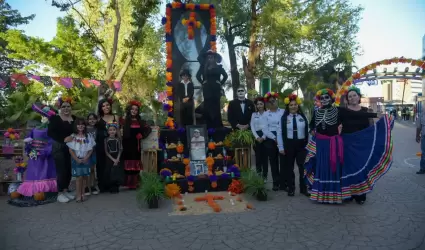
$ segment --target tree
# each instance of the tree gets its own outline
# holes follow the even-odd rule
[[[230,63],[231,86],[233,90],[234,99],[238,96],[236,91],[240,84],[240,73],[238,69],[237,56],[238,48],[249,47],[247,38],[248,34],[249,26],[248,22],[249,18],[249,5],[247,1],[239,0],[216,0],[212,2],[216,5],[218,22],[222,25],[223,29],[218,29],[218,36],[227,44]]]
[[[329,81],[331,83],[341,82],[335,71],[334,66],[339,63],[344,63],[346,68],[338,75],[344,77],[350,74],[354,56],[358,52],[355,36],[358,31],[358,23],[361,11],[361,7],[354,7],[346,0],[331,0],[302,1],[270,0],[264,7],[260,15],[259,22],[262,29],[259,35],[259,41],[263,44],[258,67],[259,71],[271,76],[275,88],[279,90],[288,83],[302,90],[305,97],[307,97],[308,85],[313,82]]]
[[[35,74],[42,74],[49,71],[53,71],[56,74],[61,76],[90,78],[91,77],[95,78],[100,77],[101,61],[95,54],[95,45],[87,35],[79,35],[79,29],[76,23],[70,15],[57,19],[57,34],[49,43],[40,38],[26,36],[22,31],[16,30],[10,30],[3,34],[3,38],[8,42],[7,48],[15,52],[9,54],[10,58],[21,60],[25,59],[33,63],[26,68]]]
[[[83,0],[79,1],[71,0],[52,0],[52,5],[57,7],[64,11],[70,11],[74,14],[74,18],[79,21],[80,25],[84,32],[96,46],[98,52],[102,54],[103,68],[104,72],[103,77],[106,80],[114,80],[121,81],[124,77],[132,62],[136,51],[142,46],[144,38],[143,32],[149,17],[156,10],[160,3],[160,0],[134,0],[126,1],[112,0],[107,2],[99,0]],[[132,24],[123,29],[126,23]],[[99,93],[100,98],[105,93]]]
[[[0,34],[3,34],[13,27],[24,24],[28,24],[30,20],[32,20],[35,16],[34,14],[29,16],[24,17],[16,10],[12,9],[10,5],[3,0],[0,0]],[[25,65],[25,61],[17,60],[12,59],[8,57],[8,53],[14,52],[7,48],[8,42],[1,38],[0,39],[0,74],[9,74],[12,70],[17,68],[21,68]]]

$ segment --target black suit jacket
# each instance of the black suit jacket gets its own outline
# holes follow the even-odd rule
[[[187,96],[185,93],[185,87],[183,83],[181,82],[178,83],[177,94],[177,96],[182,102],[183,98],[189,97],[189,102],[193,102],[194,90],[194,86],[193,82],[190,81],[187,85]]]
[[[250,125],[251,117],[255,109],[254,103],[250,100],[249,99],[245,99],[245,108],[244,112],[242,112],[241,105],[239,100],[234,100],[230,101],[228,108],[228,120],[234,130],[235,129],[237,124],[244,125]]]

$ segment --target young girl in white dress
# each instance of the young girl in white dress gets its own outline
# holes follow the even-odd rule
[[[76,178],[76,202],[82,202],[86,200],[84,193],[84,187],[86,186],[87,180],[90,175],[92,162],[90,161],[92,152],[95,145],[94,137],[88,135],[86,128],[86,124],[85,119],[77,118],[74,123],[74,133],[72,136],[72,141],[68,142],[67,143],[71,156],[72,172],[72,176]]]

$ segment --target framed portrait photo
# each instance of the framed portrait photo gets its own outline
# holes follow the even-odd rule
[[[207,130],[205,125],[194,125],[192,126],[188,126],[186,127],[187,135],[187,143],[190,150],[190,156],[191,160],[196,161],[201,161],[206,159],[206,147],[208,140]]]

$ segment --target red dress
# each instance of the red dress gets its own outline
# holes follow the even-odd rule
[[[123,126],[124,131],[123,142],[123,151],[122,158],[124,162],[124,169],[126,173],[126,182],[125,186],[132,188],[137,188],[139,181],[139,175],[141,170],[143,170],[143,166],[141,160],[141,139],[147,137],[151,131],[151,129],[143,120],[139,121],[134,118],[131,122],[130,126]]]

